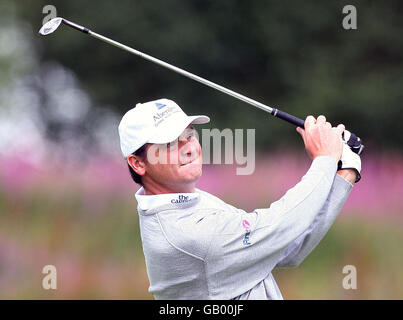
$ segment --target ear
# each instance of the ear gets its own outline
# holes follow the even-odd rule
[[[127,161],[130,166],[138,175],[142,176],[145,174],[146,170],[145,166],[145,162],[138,156],[132,154],[127,157]]]

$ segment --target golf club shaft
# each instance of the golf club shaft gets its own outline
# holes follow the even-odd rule
[[[149,55],[141,52],[118,42],[83,27],[63,18],[62,22],[70,27],[88,34],[93,37],[105,42],[143,58],[164,67],[182,75],[196,81],[229,95],[267,112],[277,117],[302,128],[304,128],[304,122],[303,120],[280,110],[271,107],[224,87],[187,71],[172,65]]]
[[[115,41],[63,18],[61,22],[75,29],[88,34],[95,38],[136,55],[171,70],[184,76],[199,82],[208,86],[231,96],[267,112],[276,117],[286,121],[298,127],[304,128],[304,120],[301,119],[275,108],[270,107],[252,99],[203,78],[177,67],[151,56]],[[350,132],[351,136],[347,143],[355,153],[360,154],[364,147],[357,136]],[[344,138],[344,131],[343,136]]]

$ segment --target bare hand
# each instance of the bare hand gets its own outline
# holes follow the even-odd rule
[[[307,153],[312,160],[319,156],[332,156],[339,162],[342,152],[342,133],[346,127],[342,124],[332,128],[331,124],[327,122],[325,116],[321,115],[316,119],[312,116],[308,116],[305,121],[305,129],[297,127],[297,131],[301,136],[304,142]]]

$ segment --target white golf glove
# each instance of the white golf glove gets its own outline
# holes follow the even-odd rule
[[[352,150],[360,156],[364,149],[364,145],[362,144],[362,140],[354,134],[347,130],[344,130],[342,137],[343,139]]]
[[[360,171],[361,173],[361,161],[360,157],[357,153],[353,152],[346,142],[343,142],[343,148],[341,157],[339,162],[338,163],[338,170],[347,169],[355,169],[357,172],[357,177],[355,182],[358,182],[361,178]]]

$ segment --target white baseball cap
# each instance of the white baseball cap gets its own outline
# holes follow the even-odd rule
[[[204,115],[190,116],[186,115],[183,111],[174,101],[165,98],[144,103],[140,103],[130,110],[123,116],[118,128],[119,132],[121,149],[122,153],[125,158],[137,150],[146,143],[151,143],[160,144],[169,143],[175,140],[179,137],[189,124],[202,124],[210,122],[210,118]]]

